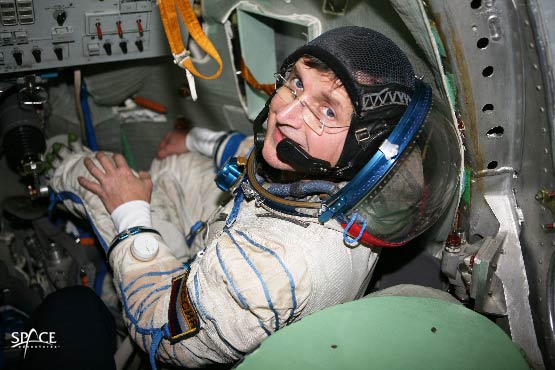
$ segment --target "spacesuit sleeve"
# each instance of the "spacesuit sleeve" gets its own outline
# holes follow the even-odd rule
[[[245,156],[253,143],[252,137],[247,137],[242,133],[235,131],[224,132],[222,131],[214,131],[204,128],[194,127],[189,132],[186,138],[186,145],[189,151],[197,152],[214,159],[215,168],[221,168],[228,159],[233,156]]]
[[[130,248],[137,235],[119,244],[110,257],[116,285],[124,308],[124,317],[130,330],[131,336],[147,353],[157,352],[157,359],[180,366],[197,367],[213,363],[228,363],[236,361],[258,346],[262,340],[277,330],[292,322],[302,311],[308,296],[309,286],[305,263],[297,259],[288,260],[284,249],[277,245],[261,244],[246,232],[226,229],[188,268],[174,258],[160,238],[154,234],[160,244],[159,254],[152,262],[137,261],[130,252]]]
[[[238,360],[253,349],[267,336],[291,322],[301,314],[306,304],[310,285],[305,260],[291,255],[291,249],[286,253],[278,235],[269,242],[267,229],[255,233],[249,228],[242,231],[225,229],[189,266],[185,258],[176,258],[163,239],[156,234],[150,234],[158,240],[159,250],[155,258],[147,262],[137,260],[130,251],[134,240],[145,233],[134,235],[120,242],[110,253],[109,260],[113,270],[115,286],[122,304],[123,314],[131,336],[142,349],[165,362],[179,366],[198,367],[213,363],[228,363]],[[56,171],[51,186],[59,193],[70,193],[75,196],[66,201],[75,213],[82,216],[91,215],[100,234],[109,244],[116,232],[112,220],[97,196],[79,186],[76,176],[90,176],[83,165],[83,157],[88,156],[95,160],[92,154],[70,156]]]

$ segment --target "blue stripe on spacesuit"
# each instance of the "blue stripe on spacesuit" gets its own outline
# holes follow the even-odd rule
[[[276,252],[260,244],[253,240],[247,235],[241,231],[236,230],[237,233],[250,243],[256,247],[261,249],[269,253],[276,258],[278,262],[282,267],[287,275],[289,280],[291,290],[292,302],[292,308],[289,316],[286,322],[289,323],[293,316],[297,307],[297,303],[295,289],[296,288],[293,276],[286,266],[284,262]]]
[[[216,244],[216,253],[221,267],[225,275],[242,306],[242,308],[249,309],[249,306],[242,294],[238,290],[232,278],[229,273],[229,272],[222,259],[220,251],[219,244]],[[271,335],[270,331],[265,327],[263,322],[258,318],[258,321],[260,326],[268,336]]]
[[[229,228],[234,222],[237,216],[240,209],[241,204],[244,199],[244,195],[242,190],[240,186],[235,193],[234,203],[233,207],[226,221],[225,228]]]
[[[139,313],[138,320],[140,321],[142,317],[143,314],[154,304],[164,295],[162,294],[161,294],[155,298],[150,302],[142,308],[141,312]]]
[[[100,234],[94,223],[87,210],[84,206],[84,204],[80,197],[74,193],[68,191],[64,191],[57,193],[52,190],[53,197],[57,200],[63,201],[64,200],[70,200],[75,203],[83,205],[85,212],[87,218],[98,240],[103,248],[106,253],[109,247]]]
[[[162,345],[161,347],[164,353],[162,355],[161,351],[157,351],[157,357],[162,360],[166,362],[170,362],[174,365],[179,366],[181,366],[181,364],[176,358],[177,356],[175,352],[175,346],[172,345],[171,347],[173,350],[173,356],[171,355],[166,347],[167,346]],[[171,336],[170,332],[169,334],[164,332],[164,337],[167,338]],[[151,321],[151,325],[153,325],[153,318],[152,317]],[[164,326],[163,329],[165,329]]]
[[[229,229],[223,229],[226,233],[231,239],[233,243],[236,247],[242,256],[258,278],[261,284],[269,307],[274,314],[275,322],[275,331],[279,330],[280,324],[279,320],[279,316],[273,305],[273,303],[267,286],[262,276],[256,267],[250,259],[245,252],[233,237]]]
[[[169,285],[162,286],[153,290],[143,299],[136,312],[134,316],[137,320],[138,321],[139,321],[142,315],[146,310],[146,308],[147,308],[150,307],[153,302],[150,302],[147,307],[145,307],[145,302],[155,294],[171,288],[171,284],[167,284]],[[154,300],[156,301],[159,297],[158,297]]]
[[[230,343],[225,338],[225,337],[221,332],[216,320],[208,314],[202,305],[200,301],[200,296],[198,282],[198,274],[194,274],[193,280],[195,291],[195,299],[196,305],[200,312],[210,321],[211,321],[219,335],[222,340],[230,348],[242,356],[246,354],[245,352],[241,351],[236,348]]]
[[[218,258],[218,260],[223,271],[233,290],[237,296],[238,299],[244,309],[248,309],[249,307],[248,303],[245,300],[243,296],[238,290],[225,265],[221,257],[220,249],[219,246],[219,242],[216,246],[216,254]]]
[[[180,365],[180,363],[176,361],[176,359],[171,357],[165,346],[161,346],[166,356],[159,351],[158,351],[160,343],[156,344],[157,338],[153,335],[152,338],[150,353],[154,353],[154,357],[158,359],[158,360],[162,360],[166,362],[170,362],[175,365]],[[165,329],[166,329],[165,325],[160,329],[162,329],[159,333],[164,337],[169,337],[170,335],[169,333],[165,333]],[[153,327],[154,325],[154,317],[151,317],[150,325]],[[145,340],[146,336],[143,336],[143,343],[146,348],[146,342]],[[154,352],[153,351],[153,347],[155,347]],[[161,341],[161,338],[157,340]]]
[[[179,267],[169,271],[156,271],[145,273],[141,275],[136,278],[125,287],[123,291],[125,294],[130,288],[130,287],[140,279],[144,277],[155,276],[168,275],[182,270],[183,268],[184,267]]]
[[[129,299],[134,295],[139,292],[146,288],[151,287],[155,285],[155,283],[147,283],[149,284],[145,284],[139,287],[128,294],[127,297]]]
[[[138,301],[135,302],[129,306],[129,310],[132,311],[134,310],[137,303],[139,303],[139,307],[135,313],[135,317],[136,315],[138,317],[139,311],[144,311],[143,306],[145,303],[144,299],[143,301],[138,302]],[[146,297],[149,299],[152,293],[152,292]],[[129,297],[126,298],[129,299]],[[136,319],[138,320],[138,318]]]
[[[123,293],[123,287],[121,282],[120,281],[119,286],[122,297],[122,302],[126,315],[131,322],[133,326],[134,326],[137,333],[144,335],[150,335],[154,333],[155,332],[161,330],[158,328],[146,328],[139,326],[138,322],[132,314],[131,314],[126,297]]]
[[[126,296],[124,295],[124,291],[122,282],[120,282],[119,287],[122,298],[122,302],[124,309],[126,315],[135,329],[134,339],[137,343],[137,334],[141,334],[144,347],[145,351],[147,348],[146,339],[146,335],[151,335],[151,345],[149,353],[150,361],[152,369],[156,370],[156,364],[154,360],[154,357],[157,351],[159,345],[164,336],[167,336],[167,326],[166,324],[160,328],[146,328],[139,326],[138,322],[135,318],[131,313],[128,304]],[[153,321],[151,321],[151,326],[153,325]],[[159,297],[155,300],[157,300],[161,297]]]

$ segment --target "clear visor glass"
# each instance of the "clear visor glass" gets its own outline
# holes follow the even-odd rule
[[[302,97],[302,90],[297,89],[293,84],[293,81],[287,79],[276,72],[275,77],[278,85],[282,86],[276,90],[276,94],[284,103],[288,105],[297,101],[298,101],[301,106],[301,110],[302,118],[305,124],[318,135],[321,136],[325,132],[329,134],[336,134],[344,131],[348,129],[350,125],[335,125],[327,122],[317,113],[317,110],[310,106]]]
[[[393,167],[369,194],[364,197],[346,216],[350,219],[355,213],[367,222],[366,231],[385,242],[404,243],[419,235],[436,222],[459,195],[462,163],[458,134],[446,105],[434,98],[434,103],[420,132],[412,143],[398,159]]]

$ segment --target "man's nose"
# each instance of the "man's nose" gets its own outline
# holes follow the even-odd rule
[[[303,123],[302,113],[303,107],[299,99],[293,99],[290,103],[286,103],[282,101],[280,105],[276,110],[276,118],[279,123],[289,125],[293,127],[302,127]]]

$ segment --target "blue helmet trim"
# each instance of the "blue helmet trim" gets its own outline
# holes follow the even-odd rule
[[[387,139],[392,145],[398,145],[398,153],[392,158],[387,158],[382,151],[378,150],[371,159],[348,184],[335,194],[328,199],[324,204],[324,209],[319,217],[319,221],[323,223],[331,219],[339,216],[351,209],[372,190],[385,176],[390,171],[406,149],[415,138],[423,124],[431,106],[432,98],[431,86],[420,80],[415,80],[415,90],[411,102],[397,125]]]

